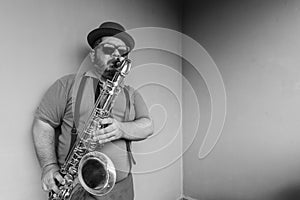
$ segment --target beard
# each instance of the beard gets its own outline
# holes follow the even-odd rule
[[[115,67],[115,59],[110,59],[107,63],[105,67],[105,69],[102,74],[102,78],[112,80],[114,76],[117,71]]]
[[[117,71],[116,69],[107,68],[102,74],[102,78],[112,80],[114,76]]]
[[[98,60],[99,61],[94,64],[97,75],[102,80],[104,81],[108,79],[108,80],[112,80],[115,74],[118,70],[117,71],[118,66],[116,62],[117,60],[116,58],[112,58],[105,62]]]

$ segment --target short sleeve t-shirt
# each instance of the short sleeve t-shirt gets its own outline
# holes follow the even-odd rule
[[[76,74],[72,74],[63,77],[59,79],[47,90],[35,112],[35,118],[36,118],[47,123],[58,131],[57,144],[57,155],[59,164],[62,165],[65,161],[70,146],[71,136],[71,131],[73,124],[74,116],[73,116],[76,98],[74,96]],[[117,182],[127,176],[130,167],[129,160],[126,148],[126,144],[125,140],[121,139],[106,143],[100,151],[106,154],[114,163],[117,173]],[[94,107],[95,95],[94,78],[88,76],[85,82],[80,104],[79,115],[79,123],[77,128],[79,132],[83,129],[85,123]],[[129,98],[129,121],[135,120],[136,112],[148,112],[144,102],[140,94],[131,87],[125,87],[128,88]],[[112,116],[119,121],[124,121],[126,106],[126,96],[124,92],[124,87],[116,98],[112,111]]]

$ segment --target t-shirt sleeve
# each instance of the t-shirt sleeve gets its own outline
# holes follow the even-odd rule
[[[133,94],[134,101],[135,115],[135,119],[139,119],[140,118],[145,117],[149,118],[149,112],[146,104],[141,94],[136,90],[135,90]]]
[[[67,100],[66,90],[61,81],[57,80],[47,91],[43,97],[39,105],[36,110],[35,114],[35,118],[43,121],[55,128],[59,126],[61,122],[63,117],[63,113],[64,113]]]

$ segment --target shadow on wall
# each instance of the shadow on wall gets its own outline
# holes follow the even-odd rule
[[[298,182],[296,183],[290,184],[285,186],[285,187],[278,191],[276,197],[272,199],[277,200],[299,200],[300,198],[300,182]]]

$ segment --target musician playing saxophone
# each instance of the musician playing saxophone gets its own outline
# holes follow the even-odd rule
[[[93,132],[93,139],[100,144],[104,144],[100,151],[110,157],[114,164],[116,169],[116,184],[113,190],[108,194],[104,196],[94,196],[85,191],[77,192],[82,194],[75,195],[70,199],[94,199],[129,200],[134,198],[132,177],[130,172],[131,166],[131,161],[126,141],[135,141],[142,140],[150,136],[153,132],[153,125],[146,105],[142,97],[139,92],[128,86],[126,92],[124,86],[116,98],[110,117],[99,120],[103,128]],[[75,100],[72,96],[76,74],[71,74],[58,79],[47,91],[44,95],[36,111],[32,129],[33,141],[39,163],[42,171],[41,180],[43,190],[47,192],[51,191],[55,192],[59,192],[59,185],[64,185],[65,181],[59,170],[65,161],[71,144],[71,132],[74,127],[74,108]],[[112,63],[118,57],[127,56],[134,47],[134,40],[125,30],[123,26],[114,22],[105,22],[89,33],[87,39],[91,48],[90,57],[94,68],[83,75],[86,76],[80,103],[79,120],[77,130],[81,128],[88,117],[88,114],[94,105],[96,96],[96,88],[112,76]],[[127,112],[128,119],[124,121],[125,112]]]

